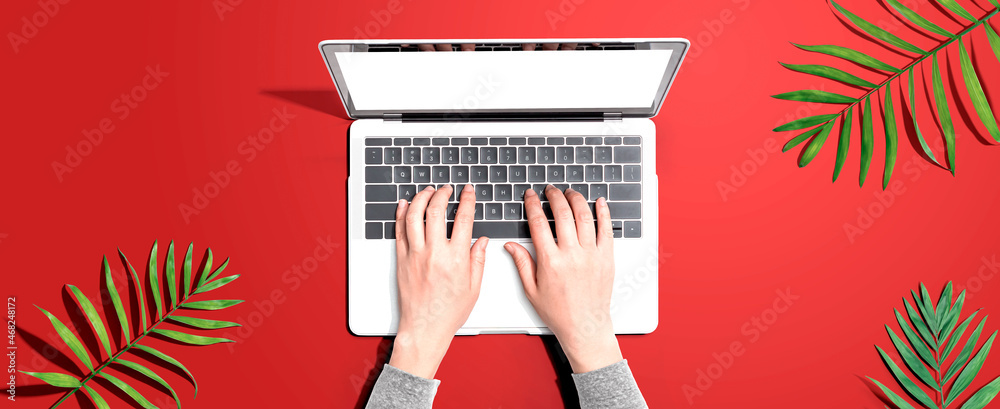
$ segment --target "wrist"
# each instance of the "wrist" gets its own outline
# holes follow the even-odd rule
[[[623,359],[617,339],[612,330],[608,330],[586,336],[575,336],[565,340],[557,336],[574,373],[578,374],[592,371],[615,363]]]
[[[394,342],[389,364],[396,368],[427,379],[433,379],[440,364],[449,347],[452,337],[433,337],[419,336],[407,331],[399,331]]]

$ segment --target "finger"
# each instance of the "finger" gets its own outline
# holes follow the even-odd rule
[[[567,245],[579,245],[573,212],[562,192],[550,184],[545,188],[545,194],[550,203],[555,222],[556,237],[560,246]]]
[[[525,43],[523,44],[522,45],[522,50],[527,51],[534,51],[536,47],[536,43]]]
[[[578,240],[581,245],[590,248],[596,245],[596,241],[594,221],[594,217],[586,200],[582,194],[571,189],[567,189],[565,194],[574,215],[576,226]]]
[[[466,184],[463,188],[460,194],[460,198],[451,237],[453,241],[457,242],[464,246],[466,242],[470,242],[474,220],[476,198],[474,189],[471,184]]]
[[[575,50],[577,47],[577,43],[565,43],[561,45],[561,50]]]
[[[613,233],[610,212],[608,205],[603,197],[597,199],[596,208],[598,224],[597,239],[597,245],[599,249],[608,253],[613,252]]]
[[[539,197],[532,189],[525,190],[524,201],[525,211],[528,222],[530,234],[533,242],[538,251],[544,251],[552,248],[555,244],[549,225],[548,221],[542,209]]]
[[[395,233],[396,241],[397,259],[408,252],[408,243],[406,234],[405,219],[406,217],[408,204],[405,199],[401,199],[397,204],[396,214]]]
[[[452,45],[450,44],[436,44],[435,47],[437,51],[452,51]]]
[[[545,51],[557,50],[560,44],[556,43],[543,43],[542,46],[542,50]]]
[[[536,265],[529,252],[522,245],[512,242],[507,242],[504,247],[512,257],[522,282],[525,292],[529,299],[533,298],[537,288],[536,273]]]
[[[443,242],[447,240],[446,233],[446,208],[453,189],[450,185],[444,185],[436,191],[430,200],[426,210],[426,215],[425,236],[424,241],[428,244],[438,242]]]
[[[409,205],[405,219],[406,231],[406,235],[409,245],[408,249],[421,248],[425,245],[424,222],[424,215],[427,203],[434,191],[433,186],[429,186],[416,194]]]
[[[474,51],[475,49],[475,44],[461,44],[460,47],[461,51]]]
[[[470,250],[470,265],[472,276],[472,281],[473,289],[478,293],[481,285],[485,264],[486,250],[489,240],[486,236],[479,238]]]
[[[417,46],[420,51],[435,51],[434,45],[430,44],[418,44]]]

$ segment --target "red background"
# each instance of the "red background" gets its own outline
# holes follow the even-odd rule
[[[693,2],[515,1],[501,3],[403,0],[385,25],[388,0],[325,2],[245,2],[219,13],[211,2],[68,2],[19,48],[3,45],[4,132],[0,160],[3,189],[0,241],[4,296],[17,296],[18,328],[69,352],[63,344],[48,339],[53,330],[34,303],[66,320],[62,284],[71,282],[96,299],[101,254],[109,255],[117,271],[116,245],[139,267],[155,238],[164,241],[195,242],[198,257],[208,245],[243,278],[212,295],[249,301],[229,310],[198,315],[248,324],[238,344],[195,347],[150,342],[187,365],[201,383],[198,398],[184,378],[154,366],[176,389],[187,407],[354,407],[367,389],[363,382],[382,361],[386,340],[351,336],[346,327],[345,197],[347,121],[315,46],[320,40],[358,37],[358,28],[377,38],[572,37],[687,37],[695,45],[658,118],[661,234],[660,325],[653,335],[620,337],[621,347],[651,407],[689,407],[683,391],[736,340],[746,349],[693,403],[693,407],[883,407],[862,379],[869,375],[896,387],[872,345],[892,348],[884,329],[908,291],[924,281],[936,294],[948,280],[976,290],[966,306],[999,312],[1000,280],[976,280],[977,272],[1000,250],[997,176],[1000,151],[983,143],[958,115],[958,176],[925,165],[903,138],[895,179],[901,184],[887,207],[878,205],[884,140],[878,135],[869,183],[858,188],[858,132],[840,181],[831,185],[835,137],[808,168],[796,169],[796,154],[773,151],[790,137],[769,131],[805,104],[771,99],[769,95],[808,87],[859,95],[860,91],[783,69],[777,62],[833,64],[879,83],[881,76],[797,49],[788,43],[849,45],[900,66],[907,60],[851,33],[822,1],[709,0]],[[555,369],[540,338],[520,334],[456,338],[440,369],[437,407],[561,407]],[[188,224],[179,209],[234,159],[241,170]],[[66,163],[67,149],[85,140],[81,131],[97,128],[104,117],[116,126],[71,172],[57,175],[52,162]],[[276,107],[296,116],[251,162],[238,146],[268,124]],[[111,103],[142,82],[148,65],[170,74],[121,120]],[[770,309],[780,289],[800,297],[752,342],[742,326]],[[973,34],[973,47],[988,92],[998,96],[997,65],[981,28]],[[3,33],[16,32],[42,7],[35,1],[5,1],[0,19]],[[334,253],[297,286],[282,276],[311,257],[320,238],[337,243]],[[60,396],[20,376],[16,407],[42,407]],[[874,21],[896,22],[875,0],[844,0],[843,6]],[[18,363],[21,370],[56,371],[21,336]],[[859,209],[872,209],[878,217],[859,235],[849,238],[844,225],[858,225]],[[993,356],[971,387],[977,388],[1000,374],[1000,357]],[[893,32],[929,50],[935,43],[898,24]],[[922,1],[917,9],[950,30],[958,26]],[[155,402],[172,405],[163,392],[142,384],[139,390]],[[924,134],[937,135],[926,104],[920,108]],[[956,68],[944,74],[955,79],[958,98],[971,107]],[[276,290],[283,296],[274,309],[262,304]],[[836,112],[837,107],[815,106],[809,114]],[[719,182],[730,183],[737,191],[720,195]],[[122,403],[102,386],[98,388],[113,405]],[[957,68],[957,49],[951,47],[949,61]],[[962,0],[979,17],[984,9]],[[902,117],[897,86],[896,117]]]

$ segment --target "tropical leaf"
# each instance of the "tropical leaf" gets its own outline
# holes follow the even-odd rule
[[[798,166],[803,167],[809,164],[823,146],[834,125],[835,121],[829,121],[822,129],[811,141],[806,149],[804,150]]]
[[[966,344],[952,363],[943,376],[942,381],[946,383],[950,381],[967,362],[978,341],[986,321],[985,317],[970,336]]]
[[[192,382],[197,397],[198,385],[190,371],[176,359],[139,342],[149,335],[156,334],[190,345],[208,345],[234,341],[223,338],[210,337],[163,328],[169,322],[202,330],[211,330],[241,326],[237,323],[175,315],[179,308],[207,310],[219,310],[239,304],[244,300],[218,300],[198,301],[188,300],[194,295],[217,289],[234,281],[240,274],[214,279],[228,264],[228,259],[210,275],[208,273],[213,267],[211,250],[207,251],[202,275],[192,289],[193,244],[188,246],[180,268],[176,268],[173,240],[169,244],[163,266],[164,277],[160,277],[157,267],[157,242],[153,242],[148,263],[150,294],[146,297],[137,273],[122,251],[118,250],[123,263],[129,272],[137,290],[135,295],[140,307],[141,326],[136,337],[131,337],[130,319],[112,278],[106,257],[102,259],[103,276],[115,313],[125,335],[125,346],[112,348],[106,327],[93,305],[80,289],[70,284],[65,285],[79,305],[95,336],[99,340],[108,356],[104,360],[97,351],[92,358],[76,335],[55,316],[39,307],[48,318],[56,331],[76,357],[90,371],[81,379],[59,373],[22,372],[57,387],[72,388],[52,407],[57,407],[78,391],[82,391],[98,408],[107,408],[108,404],[88,382],[96,376],[103,377],[129,396],[140,406],[151,408],[156,407],[128,383],[103,371],[112,363],[126,367],[164,387],[170,393],[179,409],[181,404],[177,391],[152,369],[145,365],[121,358],[126,351],[143,352],[155,358],[165,366],[179,368]],[[156,307],[156,316],[147,321],[147,309],[151,301]],[[158,282],[164,280],[169,301],[162,298]],[[183,291],[178,291],[178,285],[183,285]],[[94,357],[100,363],[95,368]]]
[[[922,152],[931,163],[944,167],[954,175],[956,154],[956,130],[952,118],[952,109],[941,74],[939,54],[955,43],[967,92],[972,102],[970,106],[994,140],[1000,143],[1000,128],[979,74],[972,63],[972,54],[966,47],[970,35],[980,24],[984,26],[991,47],[1000,62],[1000,37],[988,23],[1000,10],[1000,1],[990,0],[994,7],[986,16],[978,19],[955,0],[938,0],[940,4],[947,12],[972,22],[959,30],[951,31],[933,22],[925,16],[906,6],[899,0],[886,0],[890,11],[896,13],[898,18],[912,22],[918,32],[944,39],[928,50],[919,47],[852,12],[835,1],[830,1],[834,12],[863,33],[884,43],[888,48],[915,55],[903,65],[896,66],[883,62],[878,58],[846,47],[834,45],[811,45],[791,44],[803,50],[828,55],[885,73],[885,77],[877,83],[863,79],[853,73],[822,64],[781,64],[790,70],[862,88],[865,92],[859,97],[814,90],[801,90],[772,95],[778,99],[815,103],[846,104],[835,114],[823,114],[799,119],[775,128],[775,132],[804,130],[785,146],[790,149],[814,135],[813,141],[805,146],[799,160],[800,167],[810,162],[825,142],[824,133],[808,133],[812,127],[824,127],[833,115],[844,116],[833,175],[834,182],[838,179],[850,147],[849,136],[852,130],[851,115],[855,107],[861,108],[861,153],[859,185],[863,186],[871,165],[875,131],[872,126],[873,112],[869,107],[874,96],[883,91],[884,97],[876,101],[885,115],[884,130],[880,130],[885,137],[886,153],[882,184],[884,191],[892,178],[898,155],[899,130],[893,105],[904,98],[895,99],[890,89],[891,84],[905,73],[908,78],[908,102],[913,124],[913,132]],[[935,157],[917,120],[917,104],[914,75],[916,67],[931,64],[931,81],[921,86],[933,93],[933,101],[927,101],[940,126],[941,136],[945,143],[946,162],[940,161]],[[935,324],[935,337],[941,328]],[[943,316],[941,322],[934,322],[942,325],[946,323]]]
[[[893,391],[882,384],[878,381],[874,379],[869,377],[868,379],[877,385],[896,406],[901,409],[914,409],[914,407],[908,403],[908,402]]]
[[[1000,376],[986,385],[974,394],[960,409],[981,409],[986,407],[1000,392]]]
[[[974,355],[965,368],[959,374],[951,388],[946,401],[946,405],[950,405],[971,383],[974,378],[982,367],[994,340],[998,332],[994,332],[976,355]]]
[[[899,384],[913,397],[919,402],[928,407],[936,407],[932,399],[928,394],[909,378],[881,348],[877,346],[876,347],[879,353]]]

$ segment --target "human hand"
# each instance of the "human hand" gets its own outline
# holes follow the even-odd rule
[[[451,238],[446,239],[446,209],[453,187],[445,186],[435,191],[433,187],[428,187],[414,196],[411,204],[401,199],[396,210],[396,225],[397,276],[400,314],[398,331],[389,365],[428,379],[433,377],[455,334],[467,320],[478,298],[484,267],[487,238],[482,236],[469,250],[475,207],[475,194],[471,185],[466,185],[461,194]]]
[[[618,362],[622,357],[614,332],[610,316],[610,304],[614,279],[613,234],[609,208],[603,197],[596,202],[597,226],[595,233],[594,217],[582,193],[567,189],[565,194],[550,184],[544,191],[553,211],[558,244],[554,239],[537,194],[532,190],[525,191],[524,201],[530,232],[537,256],[537,263],[525,248],[517,243],[509,242],[504,246],[514,259],[527,297],[541,318],[559,340],[575,373],[584,373]]]

